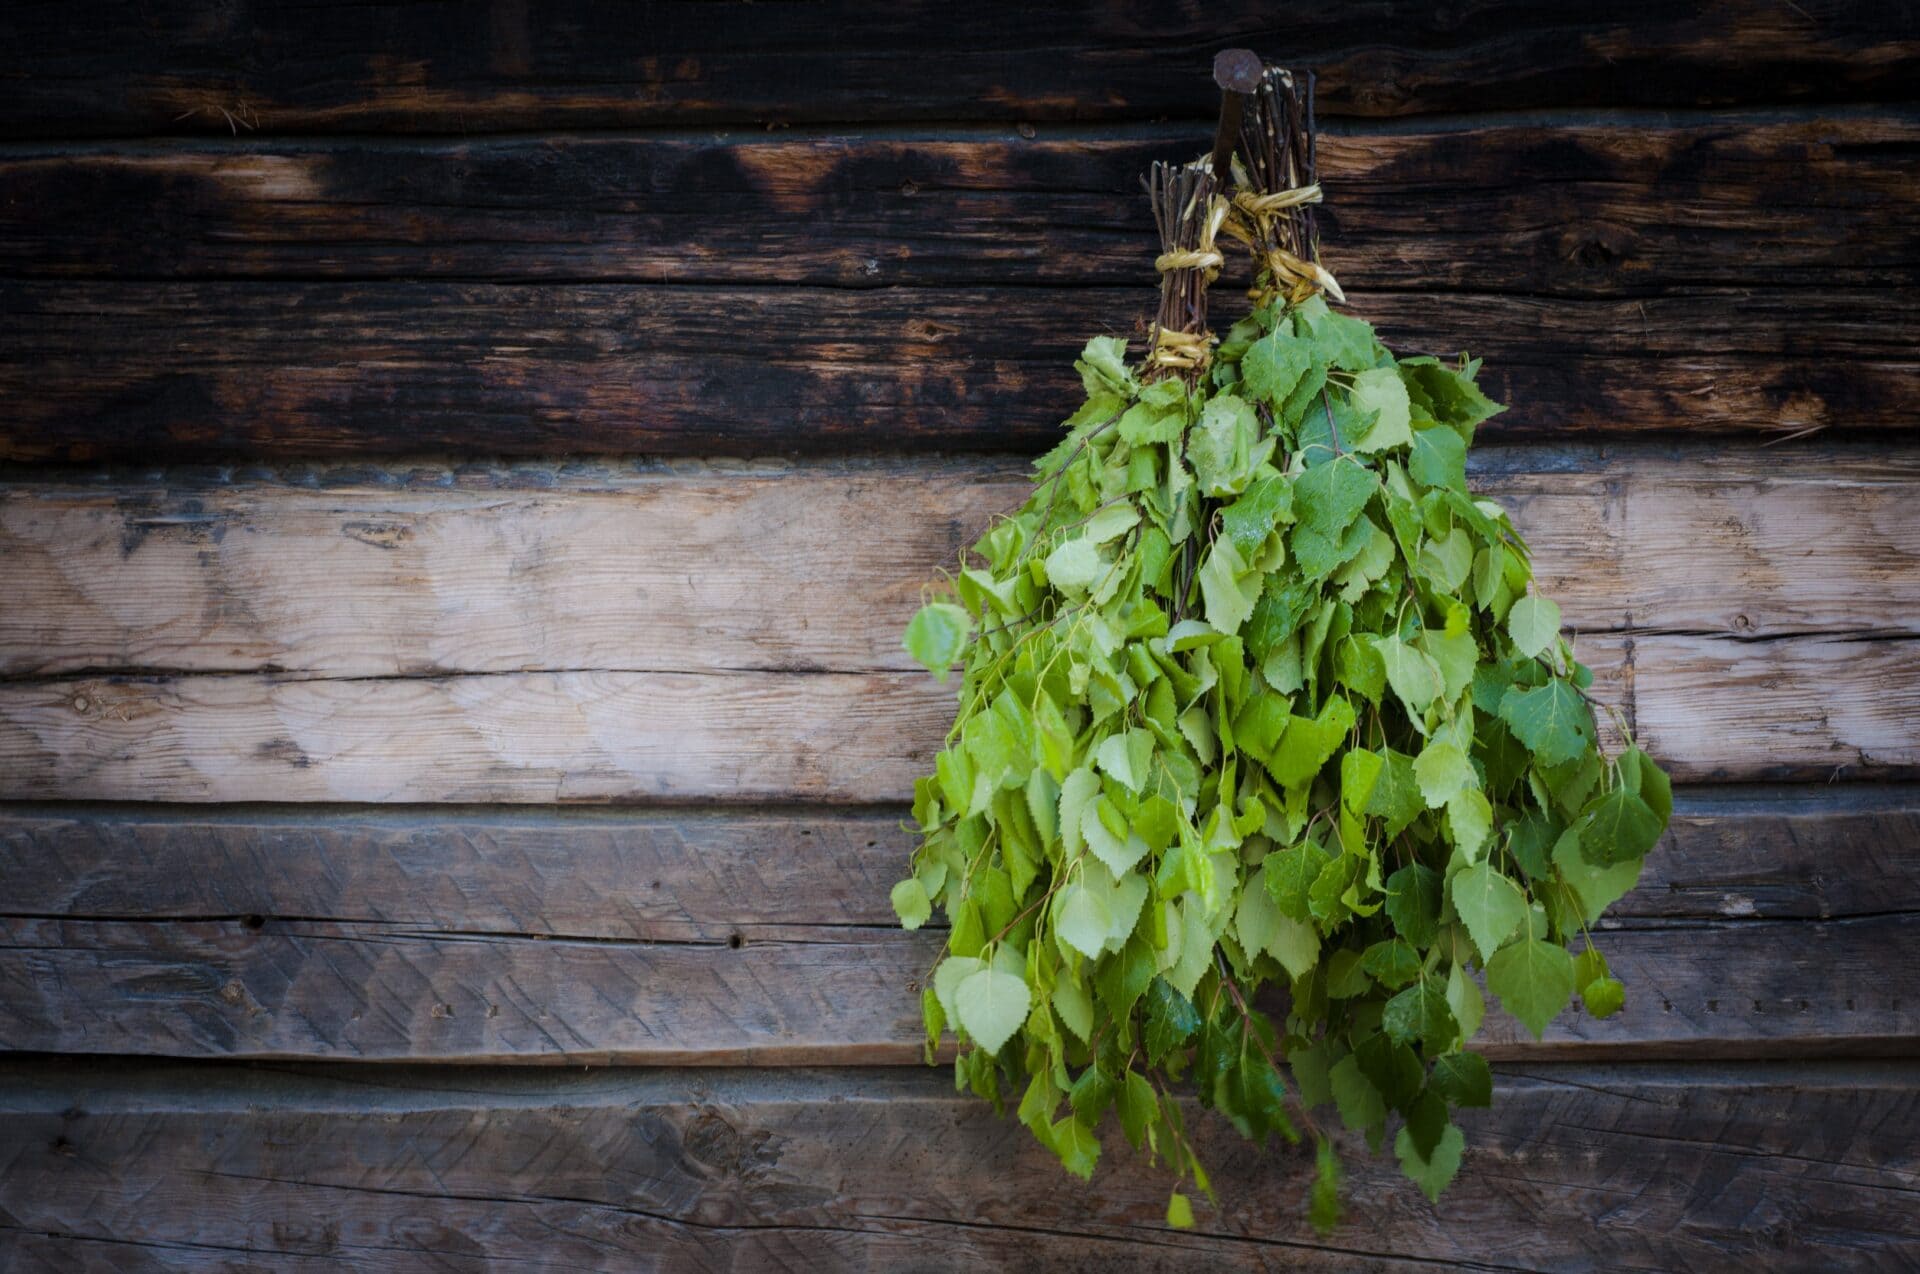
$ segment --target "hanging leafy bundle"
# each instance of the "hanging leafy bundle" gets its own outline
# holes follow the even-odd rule
[[[1269,91],[1235,207],[1215,196],[1207,163],[1155,171],[1167,280],[1147,358],[1131,366],[1121,339],[1094,338],[1076,365],[1087,395],[1059,445],[1036,464],[1034,494],[980,538],[947,597],[924,606],[906,631],[907,649],[943,679],[961,663],[958,718],[913,804],[923,842],[892,900],[908,929],[942,909],[951,929],[923,996],[929,1061],[947,1029],[958,1035],[957,1082],[1006,1104],[1078,1176],[1092,1175],[1109,1113],[1134,1146],[1167,1160],[1176,1178],[1169,1222],[1192,1223],[1184,1182],[1212,1196],[1175,1097],[1189,1091],[1251,1138],[1314,1136],[1319,1172],[1309,1210],[1318,1226],[1334,1223],[1339,1165],[1312,1112],[1327,1106],[1378,1150],[1389,1132],[1404,1172],[1435,1198],[1458,1169],[1464,1142],[1452,1112],[1491,1101],[1488,1064],[1469,1047],[1486,1012],[1481,983],[1535,1036],[1576,999],[1597,1018],[1619,1010],[1624,994],[1587,930],[1632,884],[1672,810],[1668,779],[1637,747],[1603,757],[1588,696],[1590,675],[1561,634],[1558,607],[1532,590],[1528,548],[1501,507],[1468,490],[1465,461],[1476,427],[1499,410],[1475,385],[1476,363],[1393,357],[1366,323],[1328,308],[1326,272],[1303,257],[1299,212],[1316,196],[1290,79]],[[1212,236],[1224,226],[1256,253],[1259,303],[1214,349],[1204,333],[1204,287],[1220,264]]]

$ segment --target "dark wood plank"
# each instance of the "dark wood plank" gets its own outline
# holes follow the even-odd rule
[[[922,1044],[919,987],[943,949],[939,932],[905,933],[890,925],[756,926],[746,919],[727,941],[652,942],[444,930],[418,925],[246,917],[169,922],[52,918],[0,918],[0,1046],[15,1050],[195,1057],[578,1064],[902,1064],[919,1059]],[[1623,920],[1595,936],[1629,991],[1626,1009],[1606,1022],[1568,1013],[1538,1043],[1496,1009],[1478,1038],[1497,1057],[1781,1057],[1911,1054],[1920,1036],[1920,919],[1908,912],[1829,921]]]
[[[1164,1227],[1167,1180],[1113,1138],[1091,1188],[1066,1177],[1024,1130],[930,1071],[516,1073],[406,1068],[269,1070],[14,1062],[0,1067],[0,1232],[29,1268],[223,1268],[249,1260],[285,1270],[349,1263],[367,1269],[639,1266],[670,1271],[854,1268],[1065,1270],[1535,1268],[1702,1270],[1773,1268],[1908,1269],[1920,1255],[1912,1197],[1920,1081],[1913,1065],[1534,1067],[1498,1074],[1494,1107],[1462,1115],[1468,1147],[1459,1176],[1436,1210],[1392,1165],[1346,1140],[1350,1219],[1330,1237],[1317,1237],[1304,1220],[1310,1158],[1293,1149],[1254,1150],[1214,1116],[1194,1109],[1188,1120],[1222,1197],[1189,1234]]]
[[[12,407],[0,430],[0,460],[189,460],[235,457],[387,456],[428,451],[519,456],[564,453],[756,454],[861,450],[1035,449],[1050,445],[1081,394],[1070,364],[1089,335],[1131,332],[1146,310],[1147,289],[878,290],[552,285],[18,282],[0,286],[0,393]],[[1754,437],[1810,427],[1909,428],[1914,413],[1920,304],[1909,289],[1835,293],[1690,290],[1642,300],[1381,292],[1355,296],[1355,307],[1405,353],[1471,351],[1488,359],[1483,385],[1515,408],[1488,425],[1489,438],[1680,431]]]
[[[1010,131],[887,134],[584,135],[464,140],[351,139],[10,147],[0,156],[0,275],[123,278],[467,279],[950,287],[1007,284],[1137,284],[1150,279],[1157,241],[1138,179],[1151,161],[1201,144],[1203,126],[1155,125],[1023,138]],[[1635,116],[1600,122],[1491,122],[1469,129],[1418,124],[1326,133],[1318,148],[1324,253],[1349,291],[1434,288],[1580,296],[1651,295],[1682,286],[1860,287],[1920,279],[1911,253],[1920,114],[1886,107],[1803,118],[1756,112],[1673,120]]]
[[[541,810],[380,808],[0,806],[0,916],[88,920],[225,920],[244,928],[287,920],[362,923],[422,931],[640,942],[725,942],[733,936],[776,938],[791,927],[892,926],[887,894],[916,844],[906,810]],[[1910,788],[1848,787],[1680,789],[1672,826],[1635,889],[1610,910],[1613,919],[1832,919],[1920,911],[1920,794]]]
[[[447,132],[643,124],[925,118],[1049,119],[1206,117],[1217,104],[1206,68],[1215,49],[1242,44],[1320,71],[1323,110],[1371,115],[1573,104],[1670,106],[1737,101],[1853,101],[1905,97],[1920,58],[1910,7],[1841,0],[1787,6],[1742,0],[1699,10],[1636,0],[1577,13],[1539,0],[1502,0],[1437,10],[1323,1],[1275,14],[1268,6],[1240,4],[1194,9],[1133,2],[965,10],[924,2],[846,12],[809,5],[762,7],[678,2],[609,9],[580,0],[531,7],[509,0],[455,23],[436,5],[415,2],[356,7],[349,19],[322,5],[218,10],[184,1],[12,5],[0,27],[0,118],[11,135],[261,130],[406,129]]]

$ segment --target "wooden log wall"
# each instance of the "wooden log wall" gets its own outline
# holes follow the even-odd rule
[[[1911,1268],[1920,1261],[1920,940],[1920,138],[1920,20],[1909,5],[1842,1],[1401,6],[791,4],[220,6],[151,1],[0,9],[0,956],[0,1270],[141,1269],[1592,1269]],[[919,1056],[916,990],[937,938],[898,930],[885,895],[909,854],[903,806],[954,708],[896,643],[925,580],[1022,494],[1026,464],[1076,402],[1071,357],[1089,334],[1137,334],[1151,295],[1153,245],[1139,171],[1207,144],[1212,52],[1239,43],[1320,73],[1325,252],[1353,301],[1401,350],[1473,351],[1512,410],[1486,428],[1470,480],[1512,508],[1604,694],[1681,783],[1672,830],[1599,936],[1630,992],[1616,1019],[1567,1018],[1538,1043],[1495,1014],[1496,1106],[1464,1116],[1470,1151],[1440,1209],[1356,1146],[1348,1224],[1324,1238],[1304,1223],[1305,1161],[1194,1117],[1223,1199],[1190,1233],[1164,1227],[1164,1181],[1113,1145],[1089,1191]]]

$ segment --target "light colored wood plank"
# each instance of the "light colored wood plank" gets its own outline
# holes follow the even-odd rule
[[[387,485],[349,484],[316,490],[298,474],[263,480],[19,484],[0,491],[0,586],[15,603],[0,610],[0,676],[47,675],[85,670],[280,671],[347,677],[546,670],[910,669],[898,636],[928,581],[1028,489],[1021,464],[991,461],[617,470],[397,471]],[[1733,453],[1628,449],[1615,455],[1529,447],[1479,456],[1476,486],[1508,504],[1533,546],[1542,589],[1560,600],[1568,624],[1581,630],[1699,632],[1745,637],[1821,631],[1920,633],[1920,450]]]
[[[955,692],[923,674],[849,674],[570,672],[397,679],[283,681],[257,674],[149,680],[89,679],[0,685],[0,796],[209,801],[554,801],[628,799],[775,800],[794,797],[847,802],[902,799],[931,760],[952,718]]]
[[[265,674],[148,679],[88,678],[0,683],[0,799],[530,802],[657,799],[902,801],[925,772],[952,719],[955,689],[916,673],[851,674],[575,672],[361,680],[284,680]],[[1618,706],[1652,753],[1681,781],[1858,777],[1901,778],[1920,774],[1920,639],[1853,641],[1812,637],[1753,643],[1708,637],[1604,635],[1582,641],[1579,653],[1595,670],[1595,698]],[[1619,733],[1603,720],[1603,740],[1618,747]]]
[[[1461,1112],[1468,1147],[1460,1173],[1437,1209],[1400,1176],[1390,1150],[1375,1157],[1342,1133],[1349,1220],[1329,1238],[1305,1222],[1311,1153],[1246,1144],[1216,1114],[1189,1107],[1188,1124],[1221,1196],[1188,1234],[1164,1226],[1168,1178],[1112,1137],[1091,1187],[1070,1179],[1024,1129],[931,1071],[436,1072],[426,1069],[74,1066],[16,1063],[0,1068],[0,1212],[8,1245],[55,1268],[224,1268],[242,1260],[277,1269],[631,1268],[705,1274],[750,1268],[1070,1271],[1533,1269],[1908,1269],[1920,1255],[1913,1191],[1920,1164],[1911,1130],[1920,1113],[1920,1087],[1911,1064],[1540,1066],[1497,1074],[1493,1108]]]

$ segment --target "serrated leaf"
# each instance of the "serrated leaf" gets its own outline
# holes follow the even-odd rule
[[[1572,959],[1563,947],[1527,937],[1499,950],[1487,961],[1487,985],[1510,1014],[1523,1023],[1536,1039],[1541,1038],[1547,1025],[1567,1006],[1574,993]]]
[[[1418,862],[1396,870],[1387,880],[1385,909],[1399,934],[1415,947],[1423,949],[1431,947],[1437,938],[1442,898],[1443,882],[1439,873]]]
[[[1438,808],[1463,789],[1478,786],[1478,778],[1465,752],[1451,742],[1430,742],[1414,761],[1414,775],[1428,808]]]
[[[1653,847],[1664,829],[1664,821],[1635,793],[1620,787],[1598,797],[1586,806],[1577,822],[1582,853],[1597,866],[1609,866],[1643,858]]]
[[[1441,1135],[1431,1156],[1421,1156],[1408,1129],[1402,1128],[1395,1138],[1395,1149],[1405,1175],[1417,1184],[1431,1202],[1437,1203],[1440,1195],[1458,1172],[1465,1146],[1464,1135],[1457,1126],[1449,1124]]]
[[[1061,891],[1055,922],[1055,934],[1059,939],[1081,955],[1090,959],[1098,957],[1105,949],[1108,933],[1113,923],[1113,916],[1105,899],[1082,881],[1076,881]]]
[[[1465,471],[1466,444],[1454,429],[1443,426],[1414,429],[1407,470],[1414,480],[1426,487],[1466,490]]]
[[[1560,609],[1553,601],[1537,594],[1530,594],[1515,601],[1509,611],[1507,619],[1508,631],[1516,649],[1526,657],[1538,657],[1559,635],[1561,619]]]
[[[1068,1117],[1052,1125],[1051,1136],[1053,1148],[1067,1171],[1084,1180],[1090,1180],[1100,1155],[1100,1147],[1096,1134],[1076,1118]]]
[[[916,931],[931,916],[931,904],[925,886],[916,878],[910,877],[897,883],[892,889],[890,899],[903,928]]]
[[[1499,717],[1544,765],[1556,766],[1579,757],[1591,745],[1593,728],[1590,710],[1578,691],[1564,679],[1554,676],[1545,684],[1530,690],[1509,689],[1500,702]]]
[[[1374,422],[1351,445],[1354,452],[1375,453],[1411,443],[1409,395],[1398,371],[1392,368],[1373,368],[1359,373],[1354,377],[1351,398],[1352,406],[1362,415],[1374,413]]]
[[[1467,787],[1455,793],[1448,801],[1446,810],[1448,834],[1465,859],[1472,863],[1480,860],[1491,837],[1493,809],[1485,794],[1477,788]]]
[[[1517,884],[1497,870],[1491,862],[1482,862],[1452,876],[1450,886],[1455,908],[1483,959],[1494,954],[1527,916],[1526,897]]]
[[[1431,1053],[1444,1049],[1456,1035],[1457,1027],[1446,1002],[1444,984],[1437,978],[1429,976],[1420,978],[1387,1002],[1382,1012],[1382,1026],[1390,1037],[1401,1043],[1421,1043]]]
[[[1283,330],[1277,330],[1250,345],[1241,361],[1241,374],[1248,393],[1277,405],[1285,400],[1299,382],[1311,361],[1309,346]]]
[[[996,1053],[1025,1021],[1031,1006],[1029,988],[1019,976],[994,968],[982,968],[961,980],[952,995],[958,1021],[972,1039],[988,1053]]]
[[[1184,1230],[1194,1228],[1195,1220],[1191,1203],[1187,1196],[1177,1190],[1169,1195],[1166,1213],[1166,1222],[1171,1228]]]
[[[1444,1055],[1435,1060],[1428,1085],[1453,1107],[1489,1108],[1492,1102],[1492,1082],[1491,1071],[1484,1057],[1476,1053],[1464,1051]]]
[[[1231,538],[1223,536],[1215,540],[1199,573],[1199,578],[1207,621],[1215,630],[1230,635],[1238,632],[1252,615],[1265,583],[1264,577],[1249,568],[1235,547]]]
[[[1460,1027],[1462,1039],[1470,1040],[1476,1035],[1484,1019],[1485,1001],[1479,986],[1467,976],[1461,965],[1455,963],[1449,970],[1446,992],[1449,1008]]]
[[[944,683],[954,662],[959,658],[971,629],[971,617],[960,606],[946,602],[932,602],[922,607],[908,624],[902,642],[910,655]]]
[[[1083,594],[1093,587],[1110,568],[1094,546],[1083,539],[1072,539],[1059,544],[1045,559],[1044,567],[1049,581],[1057,588],[1072,594]]]
[[[1063,976],[1056,984],[1051,995],[1051,1003],[1063,1023],[1084,1043],[1091,1039],[1093,1028],[1093,1008],[1091,999],[1084,988]]]
[[[1605,976],[1588,983],[1580,992],[1583,1003],[1590,1015],[1597,1019],[1606,1019],[1621,1010],[1625,1001],[1625,987],[1619,980]]]

